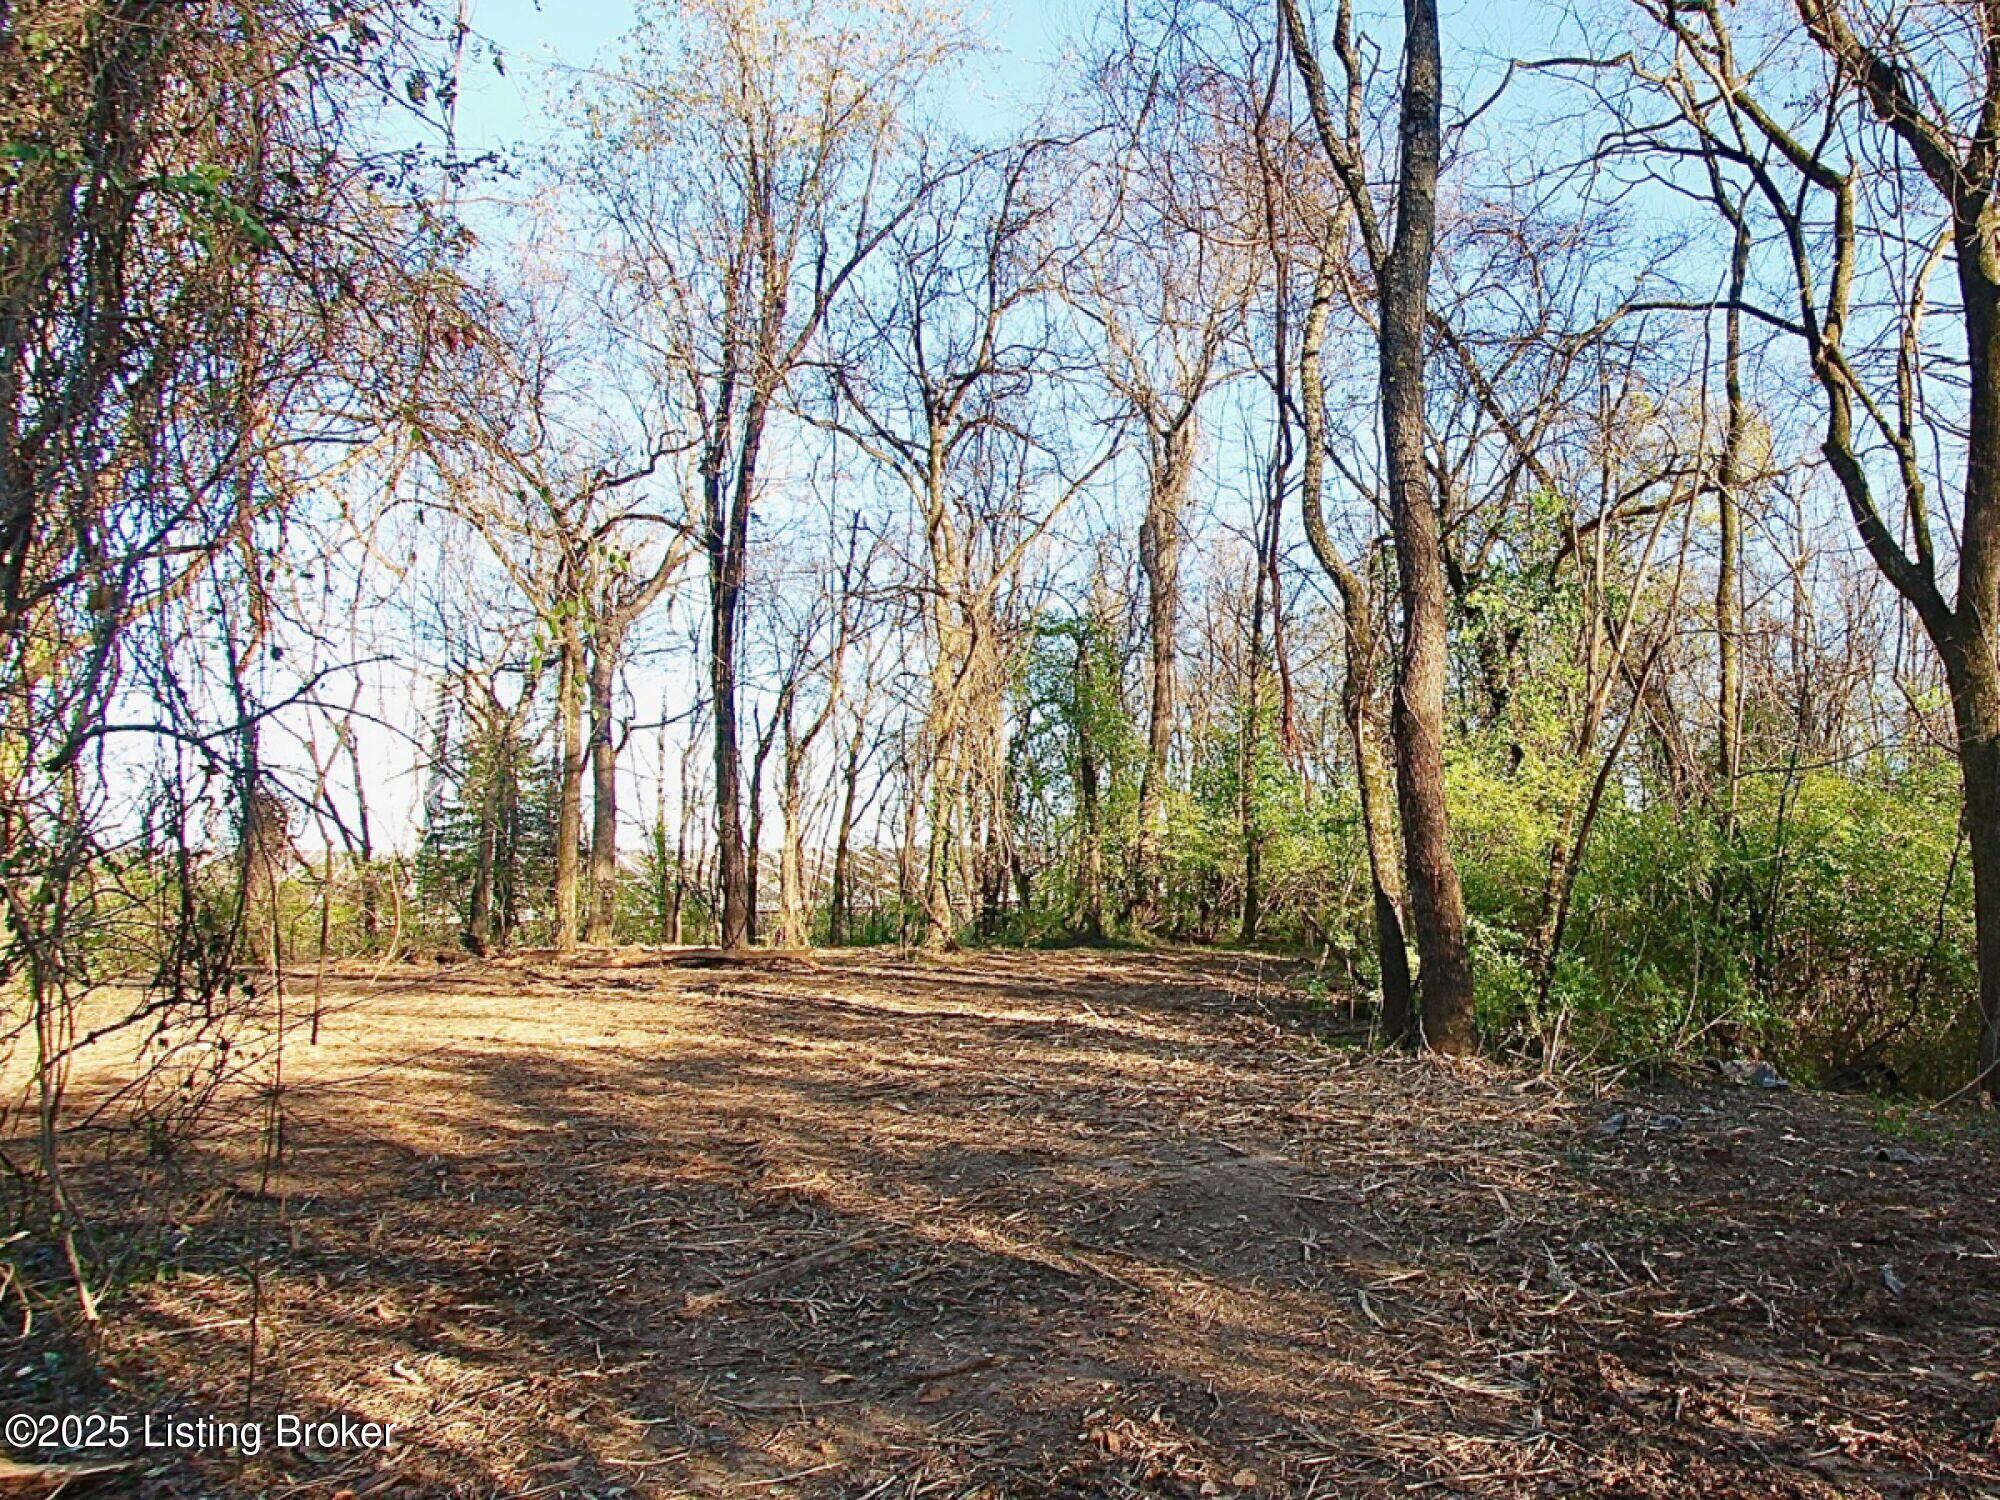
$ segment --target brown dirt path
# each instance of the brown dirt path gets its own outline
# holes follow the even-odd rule
[[[1504,1069],[1384,1059],[1353,1050],[1270,961],[1222,954],[981,954],[921,965],[873,954],[766,957],[745,965],[622,953],[564,969],[544,960],[340,978],[321,1046],[287,1049],[286,1170],[266,1185],[251,1161],[220,1162],[240,1191],[183,1214],[172,1275],[132,1285],[102,1349],[124,1408],[242,1414],[255,1264],[258,1365],[251,1409],[391,1421],[399,1440],[388,1461],[352,1452],[160,1459],[117,1481],[153,1495],[739,1497],[1550,1495],[2000,1495],[2000,1150],[1982,1125],[1885,1135],[1869,1105],[1719,1085],[1588,1099]]]

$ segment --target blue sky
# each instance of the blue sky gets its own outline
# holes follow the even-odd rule
[[[557,129],[549,104],[567,92],[571,72],[609,58],[635,18],[635,0],[466,0],[473,31],[488,46],[468,55],[458,116],[459,149],[471,154],[546,143]],[[968,22],[987,48],[947,97],[958,125],[972,135],[991,137],[1023,123],[1048,91],[1053,66],[1069,41],[1086,33],[1093,18],[1124,0],[964,0]],[[1606,20],[1623,15],[1614,4],[1580,11],[1570,0],[1442,0],[1447,101],[1468,107],[1485,97],[1510,60],[1550,52],[1617,51],[1623,42]],[[1551,125],[1552,89],[1543,76],[1518,76],[1491,123],[1502,130]],[[1374,41],[1383,73],[1393,77],[1401,22],[1398,0],[1359,0],[1360,28]],[[1331,0],[1307,0],[1322,29],[1331,22]],[[498,75],[487,58],[492,46],[505,55],[506,76]]]
[[[507,73],[500,77],[484,57],[468,59],[458,118],[461,151],[496,151],[546,140],[555,126],[547,104],[567,85],[562,75],[609,55],[634,18],[633,0],[469,0],[473,32],[503,51]],[[1026,111],[1042,91],[1049,63],[1094,7],[1071,0],[987,0],[969,5],[970,22],[992,49],[969,71],[971,87],[955,96],[961,125],[976,134],[999,128]]]

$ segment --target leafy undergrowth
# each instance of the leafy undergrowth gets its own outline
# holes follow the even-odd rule
[[[321,1045],[290,1047],[281,1169],[217,1151],[202,1167],[233,1190],[188,1192],[167,1263],[126,1285],[95,1351],[101,1384],[79,1392],[49,1374],[45,1322],[5,1351],[20,1406],[357,1417],[394,1424],[393,1450],[138,1456],[99,1485],[151,1496],[1192,1495],[1887,1495],[2000,1493],[2000,1150],[1979,1117],[1933,1118],[1917,1133],[1857,1102],[1727,1085],[1635,1089],[1595,1097],[1500,1068],[1366,1055],[1279,965],[1250,955],[991,952],[922,965],[866,954],[748,960],[629,953],[336,978]],[[101,1220],[120,1211],[120,1175],[89,1182]]]

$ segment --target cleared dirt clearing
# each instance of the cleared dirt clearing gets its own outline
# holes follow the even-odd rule
[[[170,1275],[133,1284],[104,1344],[118,1408],[243,1414],[253,1310],[258,1360],[251,1410],[393,1422],[395,1450],[164,1462],[114,1481],[153,1494],[673,1496],[1589,1494],[1725,1495],[2000,1494],[2000,1166],[1987,1129],[1884,1135],[1870,1106],[1718,1084],[1584,1099],[1517,1072],[1365,1056],[1340,1035],[1339,1015],[1305,1009],[1284,965],[1226,954],[978,954],[921,966],[867,953],[722,964],[695,954],[355,973],[334,980],[321,1045],[288,1047],[284,1170],[266,1182],[255,1162],[218,1163],[239,1189],[188,1218]]]

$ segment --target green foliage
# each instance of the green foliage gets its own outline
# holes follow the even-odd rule
[[[1143,741],[1125,699],[1120,641],[1107,621],[1090,613],[1038,621],[1015,687],[1015,708],[1022,727],[1011,746],[1010,782],[1021,835],[1043,852],[1047,869],[1035,909],[1015,916],[1010,929],[1018,941],[1047,940],[1074,931],[1081,917],[1083,852],[1093,816],[1107,877],[1122,867],[1134,833]],[[1106,921],[1115,916],[1116,902],[1106,890]]]
[[[639,859],[636,878],[620,883],[617,925],[619,936],[654,944],[701,944],[713,941],[717,926],[708,895],[703,888],[691,861],[683,861],[665,817],[658,815],[648,827]],[[678,904],[680,923],[676,935],[673,917]]]
[[[1272,679],[1259,695],[1260,708],[1246,738],[1246,714],[1240,709],[1217,719],[1209,734],[1197,744],[1187,795],[1171,798],[1167,863],[1174,931],[1209,941],[1238,934],[1246,874],[1244,825],[1246,777],[1250,816],[1259,838],[1259,873],[1265,912],[1260,939],[1285,944],[1324,944],[1351,982],[1372,987],[1374,962],[1366,845],[1358,801],[1350,784],[1315,785],[1281,743],[1276,709],[1278,684]]]
[[[554,752],[535,757],[518,737],[463,737],[448,747],[438,791],[416,859],[414,914],[422,941],[439,944],[459,942],[469,930],[471,903],[486,820],[494,820],[492,910],[503,944],[519,931],[538,934],[551,915],[560,771]]]
[[[193,230],[211,252],[218,247],[214,230],[219,226],[235,231],[259,250],[271,248],[277,241],[266,224],[230,192],[231,169],[220,165],[205,163],[186,171],[158,175],[142,186],[152,186],[182,207]]]
[[[1968,869],[1956,848],[1956,768],[1937,756],[1919,764],[1755,776],[1741,785],[1733,830],[1708,808],[1679,805],[1641,777],[1615,778],[1578,872],[1572,913],[1540,1028],[1545,1037],[1560,1023],[1568,1048],[1613,1061],[1698,1055],[1769,1055],[1802,1080],[1941,1090],[1966,1077],[1975,1047],[1969,1020],[1976,984]],[[1506,777],[1475,755],[1460,755],[1450,788],[1472,923],[1481,1023],[1491,1037],[1524,1037],[1533,1032],[1535,983],[1525,960],[1557,818],[1529,776]]]
[[[846,946],[866,947],[893,944],[901,941],[906,933],[921,930],[921,916],[913,911],[906,912],[893,905],[856,911],[850,921]]]
[[[1667,785],[1637,745],[1627,745],[1582,853],[1560,954],[1545,977],[1531,958],[1555,843],[1572,836],[1603,746],[1578,756],[1573,741],[1581,682],[1563,639],[1575,601],[1518,579],[1486,588],[1459,662],[1464,711],[1446,758],[1454,831],[1469,914],[1481,1031],[1497,1047],[1559,1048],[1564,1058],[1626,1063],[1759,1054],[1803,1081],[1887,1091],[1947,1092],[1970,1076],[1975,985],[1969,868],[1959,841],[1957,765],[1941,751],[1834,767],[1762,766],[1744,777],[1727,818],[1697,787]],[[1162,908],[1153,935],[1211,943],[1237,940],[1245,891],[1245,806],[1257,833],[1265,916],[1259,939],[1322,959],[1315,999],[1368,996],[1378,984],[1364,827],[1345,757],[1309,759],[1280,741],[1275,680],[1260,685],[1254,720],[1241,704],[1210,705],[1166,794]],[[1102,618],[1081,614],[1040,623],[1015,681],[1009,781],[1031,900],[986,922],[977,940],[1007,945],[1067,942],[1080,936],[1093,777],[1096,839],[1102,844],[1104,936],[1114,938],[1128,887],[1144,742],[1120,638]],[[453,943],[463,933],[485,797],[512,774],[501,863],[512,871],[494,907],[516,902],[525,940],[546,917],[554,851],[556,776],[552,759],[470,738],[451,747],[406,900],[404,935],[412,943]],[[341,859],[328,890],[319,871],[295,868],[280,897],[293,952],[311,949],[326,901],[334,953],[363,951],[382,940],[383,908],[401,867],[366,870]],[[710,941],[715,917],[662,820],[653,824],[619,893],[618,934],[625,941],[668,942],[678,895],[683,942]],[[897,942],[922,924],[889,907],[854,911],[848,942]],[[120,897],[137,910],[172,901],[170,883],[123,871]],[[1484,631],[1507,645],[1505,673],[1483,654]],[[227,901],[202,897],[224,921]]]
[[[1928,1145],[1943,1145],[1951,1138],[1936,1114],[1905,1102],[1885,1101],[1874,1109],[1871,1123],[1876,1131],[1884,1135]]]

